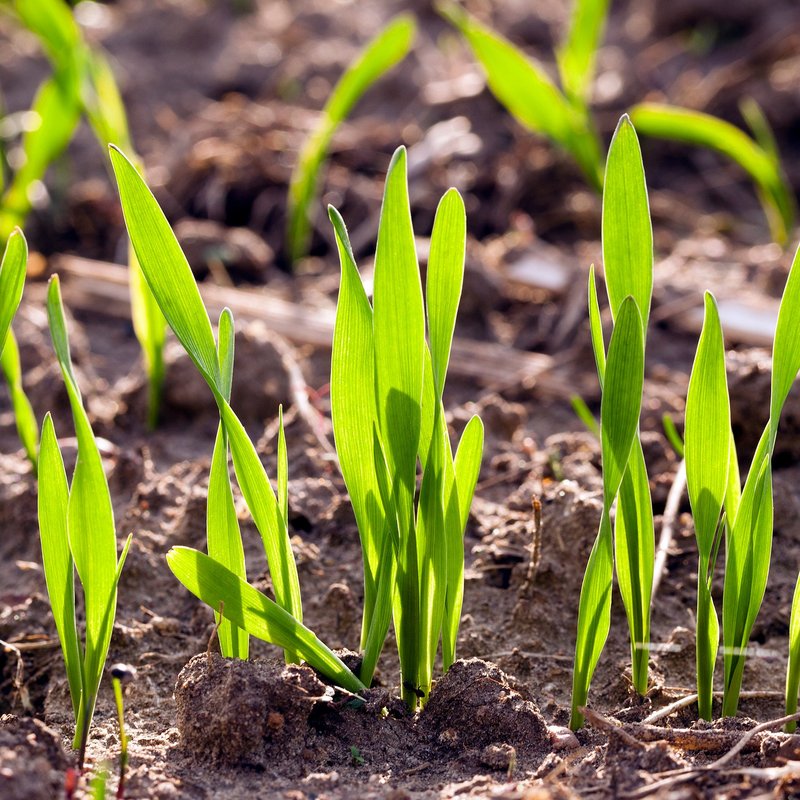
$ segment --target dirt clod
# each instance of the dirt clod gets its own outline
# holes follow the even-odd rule
[[[195,755],[218,763],[263,767],[277,759],[288,761],[299,759],[306,745],[308,719],[315,702],[324,697],[327,690],[310,668],[269,661],[243,661],[202,654],[194,657],[180,673],[175,690],[177,722],[183,748]]]
[[[4,714],[0,719],[0,796],[9,800],[51,800],[63,791],[64,777],[70,762],[62,747],[60,737],[42,722],[36,719]]]
[[[550,750],[550,741],[545,722],[535,701],[518,687],[513,686],[509,679],[497,666],[474,658],[457,662],[435,685],[428,702],[419,718],[419,728],[435,737],[441,746],[449,746],[455,750],[475,749],[481,751],[480,760],[484,763],[491,747],[494,761],[498,752],[514,750],[527,759],[543,758]],[[505,769],[509,766],[508,756],[505,760]]]

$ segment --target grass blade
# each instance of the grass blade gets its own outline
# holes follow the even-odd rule
[[[447,671],[455,660],[457,635],[461,619],[464,585],[464,535],[482,461],[484,434],[483,424],[479,416],[473,416],[465,427],[453,463],[453,480],[447,504],[448,545],[447,566],[448,572],[447,593],[442,630],[442,652],[443,670]],[[452,518],[454,506],[457,523]]]
[[[448,367],[456,316],[463,286],[466,240],[466,216],[463,201],[457,190],[451,188],[443,197],[437,208],[431,239],[426,285],[427,317],[434,382],[439,399],[441,399]]]
[[[421,284],[408,198],[405,148],[399,148],[394,155],[388,171],[380,221],[375,260],[373,329],[376,367],[375,382],[379,428],[394,486],[393,495],[401,537],[398,570],[398,592],[394,608],[394,614],[405,699],[410,704],[417,702],[414,688],[418,686],[419,653],[417,633],[420,621],[417,542],[415,533],[413,504],[416,485],[417,452],[420,438],[425,340],[425,326]]]
[[[37,469],[37,452],[39,435],[38,426],[35,415],[22,383],[22,372],[18,346],[13,330],[9,328],[0,358],[0,367],[8,384],[18,436],[35,473]]]
[[[67,523],[70,549],[83,587],[86,622],[86,642],[84,658],[84,690],[75,741],[82,745],[87,735],[110,642],[112,624],[108,620],[108,609],[116,606],[117,543],[111,501],[101,459],[72,368],[66,326],[60,292],[58,276],[53,276],[49,283],[47,308],[52,340],[65,383],[72,412],[78,445],[78,456],[69,493]]]
[[[215,442],[209,479],[207,506],[207,543],[209,556],[241,578],[246,581],[245,555],[229,477],[227,442],[222,424],[219,425]],[[249,646],[247,633],[226,619],[220,619],[216,609],[220,647],[223,656],[244,659],[248,658]]]
[[[575,729],[583,725],[583,716],[579,709],[585,705],[591,679],[609,631],[613,556],[610,510],[617,495],[636,436],[641,403],[644,365],[644,350],[641,320],[635,301],[632,297],[622,301],[609,345],[601,407],[601,446],[603,467],[604,503],[599,531],[587,564],[580,597],[573,684],[571,727]]]
[[[133,164],[113,145],[110,150],[112,164],[117,181],[127,229],[140,266],[147,282],[165,318],[213,391],[219,392],[220,380],[215,341],[210,322],[188,263],[167,220],[151,192]]]
[[[728,473],[730,458],[731,428],[723,335],[715,300],[708,291],[705,296],[705,318],[691,375],[687,397],[684,447],[685,451],[687,484],[699,553],[696,641],[698,710],[702,719],[711,720],[714,669],[719,641],[719,627],[711,595],[711,580],[714,568],[713,549],[728,486]]]
[[[302,622],[302,607],[297,570],[287,529],[274,492],[255,448],[239,419],[228,404],[224,400],[221,410],[222,420],[227,434],[238,484],[264,544],[277,603],[298,620]],[[287,652],[287,659],[293,656]]]
[[[650,609],[654,568],[655,546],[652,504],[648,477],[640,439],[636,436],[632,447],[627,470],[621,482],[614,527],[615,562],[619,587],[629,625],[632,656],[632,676],[635,690],[643,696],[647,693],[650,644]]]
[[[785,707],[787,716],[796,713],[798,706],[798,694],[800,690],[800,577],[799,575],[794,591],[790,615],[789,648],[785,695]],[[797,722],[793,721],[786,724],[785,731],[790,734],[797,729]]]
[[[167,554],[168,566],[182,584],[193,594],[213,608],[223,607],[223,615],[236,625],[255,637],[296,653],[311,666],[337,685],[357,694],[367,688],[317,636],[278,605],[229,570],[201,552],[185,547],[174,547]]]
[[[311,231],[310,208],[317,193],[320,168],[325,158],[330,141],[335,131],[364,93],[387,72],[407,55],[412,43],[416,28],[413,18],[408,15],[400,15],[391,21],[364,49],[337,82],[313,131],[301,150],[289,184],[287,238],[287,250],[292,263],[307,254]]]
[[[26,272],[27,256],[27,244],[24,236],[20,230],[16,229],[8,238],[0,266],[0,349],[3,345],[22,297]]]
[[[639,131],[646,135],[683,142],[712,149],[738,164],[752,179],[756,185],[774,239],[780,243],[785,243],[794,221],[795,203],[792,192],[774,157],[774,153],[765,150],[739,128],[721,119],[697,111],[663,104],[647,103],[636,106],[630,113]]]
[[[77,720],[83,691],[82,662],[83,658],[77,634],[75,606],[74,565],[69,546],[67,526],[67,516],[69,493],[66,475],[52,420],[48,412],[43,423],[39,475],[38,515],[44,574],[51,607],[64,659],[74,715]]]
[[[556,55],[561,81],[567,96],[572,98],[574,102],[584,104],[588,102],[594,75],[596,53],[601,43],[606,22],[610,0],[575,0],[567,36]]]
[[[353,507],[361,541],[364,576],[364,603],[362,621],[361,648],[366,648],[376,598],[385,522],[382,502],[374,464],[373,435],[377,420],[372,310],[355,263],[344,223],[337,210],[329,206],[329,216],[334,229],[341,266],[341,276],[332,346],[330,390],[333,431],[340,467]]]
[[[31,110],[39,118],[39,125],[23,134],[21,145],[25,161],[14,175],[0,202],[0,241],[5,240],[17,226],[22,225],[31,209],[32,186],[43,178],[49,166],[66,148],[72,138],[80,119],[80,103],[73,84],[67,81],[60,81],[50,78],[41,85],[34,99]]]
[[[501,104],[527,129],[545,136],[571,154],[581,168],[590,184],[600,190],[602,174],[600,144],[587,113],[574,107],[561,93],[541,66],[527,57],[507,40],[480,23],[455,3],[447,2],[439,4],[439,10],[463,35],[486,73],[489,88]]]
[[[653,241],[648,199],[641,153],[635,129],[627,115],[622,115],[609,148],[603,198],[602,225],[602,242],[604,270],[612,317],[616,318],[621,304],[628,295],[633,297],[642,316],[643,332],[647,329],[653,285]]]

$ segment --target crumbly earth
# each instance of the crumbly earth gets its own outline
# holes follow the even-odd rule
[[[572,414],[568,395],[577,391],[597,413],[599,399],[584,315],[586,265],[600,261],[600,205],[563,155],[509,120],[488,93],[470,57],[428,3],[322,3],[122,0],[81,6],[89,35],[106,45],[120,74],[134,137],[156,191],[180,235],[198,278],[296,303],[300,327],[332,312],[338,282],[336,257],[323,219],[315,229],[311,257],[290,277],[283,252],[286,183],[298,148],[336,77],[364,40],[396,10],[413,10],[421,21],[415,53],[363,100],[335,138],[322,198],[342,209],[361,266],[371,260],[384,170],[397,143],[408,144],[415,227],[427,236],[440,193],[456,184],[466,197],[470,238],[458,336],[553,358],[546,375],[479,379],[452,371],[444,400],[454,434],[478,411],[487,425],[485,457],[465,539],[465,603],[456,666],[436,683],[426,710],[414,719],[397,699],[399,674],[393,640],[386,643],[375,686],[361,702],[335,693],[307,669],[280,665],[274,648],[254,641],[252,662],[225,662],[213,652],[213,615],[174,581],[163,556],[172,545],[204,546],[206,487],[217,419],[212,397],[184,353],[171,341],[162,421],[154,433],[144,427],[146,388],[125,304],[102,301],[74,279],[63,280],[76,370],[106,462],[120,540],[133,530],[133,545],[122,577],[110,659],[135,665],[139,677],[125,691],[130,745],[128,798],[407,798],[738,797],[798,795],[798,737],[764,732],[723,766],[685,776],[668,774],[689,766],[710,766],[755,724],[781,716],[789,612],[800,552],[800,400],[790,397],[775,453],[775,532],[770,580],[747,665],[740,719],[699,724],[693,707],[680,708],[648,729],[647,715],[690,692],[695,678],[693,641],[696,553],[686,497],[681,500],[653,617],[652,686],[645,699],[631,694],[625,614],[615,595],[611,633],[589,697],[598,717],[574,737],[567,732],[577,600],[600,513],[600,448]],[[661,432],[665,412],[680,426],[696,333],[686,319],[706,289],[757,306],[780,295],[790,258],[768,239],[753,190],[734,167],[711,155],[657,142],[644,142],[657,256],[642,430],[659,533],[679,460]],[[666,98],[738,120],[736,106],[741,95],[755,96],[772,122],[790,181],[800,187],[797,141],[800,17],[793,0],[774,0],[767,15],[757,0],[614,3],[595,96],[599,131],[607,141],[620,113],[642,97]],[[274,475],[277,408],[285,408],[290,470],[290,524],[308,625],[332,648],[356,648],[360,634],[361,557],[353,514],[329,450],[328,349],[301,336],[281,340],[266,320],[238,322],[233,403]],[[0,797],[17,799],[62,796],[72,778],[72,713],[40,565],[34,477],[19,448],[5,392],[0,409],[0,640],[15,647],[0,650]],[[38,417],[52,411],[69,470],[76,455],[66,397],[45,329],[43,279],[63,252],[111,260],[124,252],[120,211],[95,143],[82,130],[64,165],[48,177],[49,204],[33,213],[26,231],[37,255],[16,326],[28,390]],[[729,359],[733,416],[743,471],[766,419],[769,353],[739,345]],[[564,21],[565,3],[513,1],[467,5],[547,64]],[[18,35],[0,19],[0,82],[8,110],[24,109],[46,70],[33,41]],[[118,730],[108,681],[99,698],[87,759],[91,771],[116,768]],[[271,591],[261,541],[236,494],[250,581]],[[557,288],[513,277],[511,267],[527,259],[567,277]],[[542,526],[536,535],[533,501],[541,502]],[[310,400],[307,414],[297,410],[298,392]],[[721,602],[722,564],[713,591]]]

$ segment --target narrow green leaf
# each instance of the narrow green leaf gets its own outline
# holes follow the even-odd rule
[[[585,705],[591,680],[609,632],[613,561],[613,549],[610,510],[616,498],[636,437],[642,397],[644,358],[641,318],[634,299],[628,296],[621,304],[609,345],[601,405],[601,446],[603,467],[604,505],[598,534],[591,552],[581,588],[573,679],[571,727],[575,729],[583,725],[583,716],[579,709]]]
[[[288,651],[294,651],[311,666],[339,686],[357,694],[367,688],[316,635],[278,605],[226,568],[199,551],[184,547],[174,547],[167,553],[167,562],[172,572],[189,591],[211,607],[218,608],[223,604],[223,615],[251,635],[269,642]]]
[[[340,467],[353,507],[361,541],[365,584],[362,624],[361,647],[365,649],[376,599],[377,573],[379,568],[384,515],[373,459],[373,431],[377,421],[372,310],[356,266],[343,220],[334,207],[329,207],[329,216],[334,229],[341,265],[341,278],[332,345],[330,391],[333,431]]]
[[[78,716],[83,685],[82,670],[82,655],[77,633],[75,608],[74,567],[69,545],[67,527],[67,514],[69,493],[66,475],[52,420],[48,412],[43,423],[39,474],[38,515],[44,573],[51,607],[64,659],[74,715]]]
[[[375,257],[373,329],[376,367],[375,380],[377,411],[382,442],[393,479],[393,496],[400,529],[401,543],[398,570],[398,593],[393,607],[405,700],[411,704],[415,703],[419,664],[418,639],[419,613],[418,556],[414,522],[413,503],[416,485],[416,466],[421,427],[421,408],[425,351],[425,326],[421,284],[408,198],[405,148],[399,148],[392,159],[387,176]]]
[[[600,385],[602,390],[606,364],[606,353],[596,285],[595,268],[592,263],[589,273],[588,294],[588,304],[591,341]]]
[[[637,106],[630,112],[638,130],[645,135],[678,141],[715,150],[735,162],[750,175],[756,185],[774,238],[781,243],[785,242],[794,220],[795,209],[792,192],[774,158],[774,154],[766,151],[741,130],[728,122],[694,110],[655,103],[646,103]]]
[[[601,407],[601,442],[604,483],[604,496],[606,505],[610,508],[618,491],[636,435],[641,405],[644,370],[644,358],[641,319],[635,300],[629,296],[621,303],[609,347]]]
[[[9,328],[0,358],[0,367],[8,384],[18,435],[28,458],[35,472],[37,468],[37,453],[39,433],[35,415],[22,383],[22,372],[18,347],[13,329]]]
[[[678,431],[672,418],[669,414],[665,413],[662,416],[662,426],[666,437],[672,447],[680,459],[683,459],[685,454],[685,446],[682,438]]]
[[[705,293],[705,318],[690,379],[686,403],[685,452],[687,483],[701,563],[708,563],[727,488],[730,447],[730,416],[723,336],[717,308],[713,295]]]
[[[80,119],[80,104],[74,85],[68,81],[59,81],[51,77],[40,86],[34,99],[31,110],[40,123],[23,134],[21,146],[25,161],[15,173],[0,202],[0,241],[5,240],[11,233],[15,226],[22,225],[31,209],[34,185],[43,178],[50,164],[64,151],[72,137]]]
[[[230,404],[233,376],[235,341],[235,334],[233,314],[226,306],[219,317],[217,351],[221,381],[220,388],[220,394]]]
[[[245,555],[229,477],[227,442],[222,424],[219,425],[215,442],[209,479],[207,506],[207,543],[209,556],[246,581]],[[218,637],[223,656],[244,659],[248,657],[249,645],[247,633],[227,619],[219,619],[218,609],[214,609],[219,624]]]
[[[686,405],[685,452],[687,483],[699,552],[696,644],[697,650],[697,679],[699,715],[710,721],[712,710],[713,677],[719,638],[719,627],[711,596],[710,586],[715,561],[713,549],[729,484],[728,473],[730,462],[731,428],[723,336],[716,303],[712,294],[705,292],[705,318],[690,379]]]
[[[94,709],[98,687],[107,655],[113,625],[113,610],[116,606],[117,545],[111,499],[100,456],[72,369],[67,332],[59,285],[58,276],[52,276],[49,284],[47,306],[51,335],[68,394],[78,443],[78,455],[69,494],[67,525],[70,548],[83,589],[86,623],[86,640],[83,671],[84,691],[80,709],[76,742],[80,740],[81,732],[88,729]],[[112,612],[109,620],[109,607]]]
[[[800,337],[797,332],[800,328],[800,248],[797,248],[781,300],[773,345],[772,385],[770,407],[770,449],[774,448],[780,415],[787,397],[800,369]]]
[[[320,168],[324,160],[333,134],[365,92],[409,52],[417,26],[410,15],[399,15],[389,22],[365,48],[337,82],[313,131],[303,146],[290,181],[288,203],[287,248],[293,262],[306,255],[311,231],[311,206],[317,193]]]
[[[612,531],[608,511],[604,508],[597,537],[590,554],[582,584],[579,604],[577,637],[573,672],[572,705],[570,726],[574,731],[583,726],[584,716],[579,709],[586,705],[590,683],[610,629],[610,619],[613,561]]]
[[[215,391],[219,391],[220,381],[215,341],[208,316],[189,265],[159,205],[135,167],[118,149],[112,146],[110,150],[111,159],[118,185],[125,221],[137,259],[147,282],[165,318],[208,383]]]
[[[610,0],[575,0],[571,16],[569,30],[565,41],[557,51],[557,59],[561,80],[566,94],[576,102],[586,103],[589,98],[594,72],[596,54],[601,42],[605,26]]]
[[[287,530],[274,492],[253,444],[240,421],[229,405],[223,401],[221,415],[229,443],[238,484],[264,544],[277,603],[298,620],[302,622],[302,607],[297,570]]]
[[[277,461],[277,499],[279,510],[281,516],[283,528],[288,532],[288,457],[283,418],[283,413],[282,406],[279,406],[279,427]]]
[[[634,688],[643,697],[648,691],[648,672],[650,648],[650,615],[655,553],[655,538],[652,505],[648,476],[640,439],[636,435],[631,451],[626,471],[621,482],[614,527],[615,561],[618,582],[629,625],[632,654],[632,673]]]
[[[800,575],[796,584],[791,607],[789,638],[789,649],[785,695],[785,711],[787,716],[797,712],[798,704],[798,694],[800,690]],[[795,731],[797,727],[796,720],[786,724],[785,729],[788,734]]]
[[[23,291],[26,271],[27,257],[27,243],[21,230],[16,229],[7,240],[0,266],[0,348],[2,348],[14,317],[20,303]]]
[[[573,395],[570,399],[570,403],[576,415],[590,433],[600,439],[600,426],[585,401],[578,395]]]
[[[479,474],[483,451],[484,429],[480,417],[472,416],[464,430],[453,463],[453,480],[447,505],[448,545],[447,565],[448,573],[447,596],[442,631],[442,650],[443,670],[447,671],[455,660],[457,635],[461,619],[464,585],[464,535]],[[457,524],[453,520],[451,509],[455,505]]]
[[[443,197],[437,209],[431,238],[426,285],[426,299],[430,350],[437,395],[441,398],[448,366],[457,311],[463,284],[466,238],[466,216],[463,201],[456,189],[450,189]]]
[[[602,243],[605,278],[613,318],[617,317],[620,306],[628,295],[633,297],[641,315],[643,330],[646,334],[653,284],[653,241],[648,198],[640,147],[633,125],[627,115],[622,115],[611,143],[607,159],[602,212]]]

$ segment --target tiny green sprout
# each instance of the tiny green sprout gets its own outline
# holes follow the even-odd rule
[[[123,687],[133,682],[136,676],[135,668],[123,663],[114,663],[110,669],[118,718],[120,742],[119,775],[117,794],[118,800],[124,797],[124,791],[128,758],[128,741],[124,721],[124,710]]]
[[[311,237],[312,209],[318,188],[320,171],[333,135],[365,92],[386,73],[406,56],[411,46],[416,28],[413,18],[407,15],[400,15],[388,23],[364,49],[341,77],[331,93],[316,126],[301,150],[289,184],[286,247],[289,258],[293,264],[306,255]]]
[[[40,447],[38,514],[45,581],[65,663],[76,726],[73,747],[79,750],[78,763],[82,767],[91,723],[110,643],[117,603],[117,587],[131,541],[129,534],[119,557],[110,495],[102,461],[72,367],[66,323],[57,276],[52,276],[48,289],[47,310],[52,340],[67,391],[77,439],[78,455],[71,482],[68,481],[53,422],[49,413],[45,416]],[[74,576],[76,572],[83,591],[85,635],[81,643],[78,632]]]
[[[161,209],[136,168],[117,148],[110,150],[128,231],[144,276],[167,321],[207,383],[218,406],[221,421],[213,460],[208,514],[209,556],[191,548],[173,547],[167,555],[167,564],[183,586],[225,618],[218,631],[224,654],[243,656],[247,654],[247,635],[262,639],[282,649],[288,662],[306,662],[337,685],[355,694],[365,689],[364,683],[302,621],[302,604],[297,569],[288,532],[285,444],[280,445],[278,491],[277,497],[251,438],[229,404],[233,365],[233,318],[228,310],[223,312],[216,338],[191,269]],[[262,539],[275,595],[274,601],[247,583],[242,547],[228,477],[228,451],[232,458],[237,483]]]
[[[360,752],[359,748],[355,745],[351,745],[350,749],[351,759],[353,764],[359,766],[364,766],[366,762]]]

